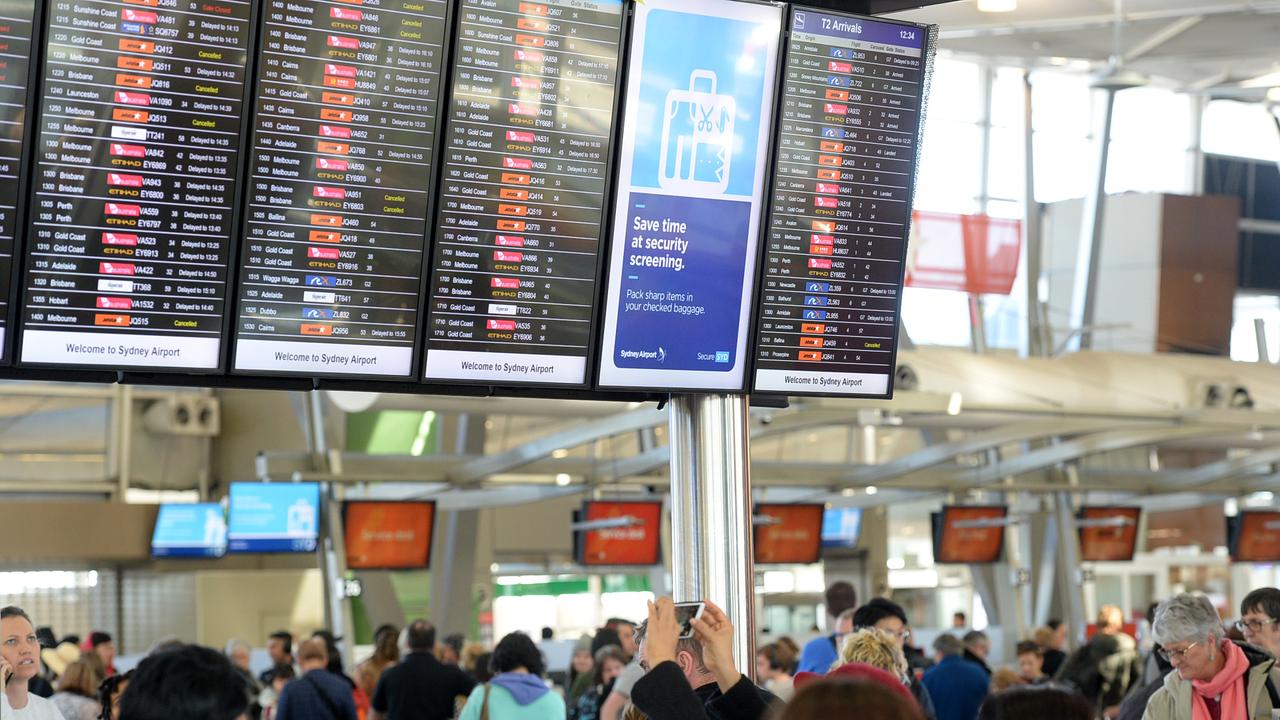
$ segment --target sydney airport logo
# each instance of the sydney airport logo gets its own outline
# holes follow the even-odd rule
[[[666,352],[664,348],[660,346],[657,350],[628,350],[624,349],[619,351],[620,358],[624,359],[655,360],[659,363],[665,363],[666,356]]]

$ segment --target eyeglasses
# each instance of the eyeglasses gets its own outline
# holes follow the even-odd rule
[[[1252,620],[1248,621],[1242,620],[1234,622],[1234,627],[1238,630],[1242,631],[1248,630],[1255,633],[1260,632],[1264,627],[1278,623],[1280,620],[1271,619],[1266,621],[1260,621]]]
[[[1181,650],[1169,650],[1163,647],[1158,651],[1158,655],[1167,662],[1182,661],[1190,650],[1200,643],[1194,642]]]

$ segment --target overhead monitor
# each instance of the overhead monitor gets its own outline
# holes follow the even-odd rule
[[[315,551],[318,545],[320,513],[320,487],[318,483],[232,483],[230,488],[228,514],[228,550],[232,553],[295,553]]]
[[[1235,518],[1228,517],[1228,545],[1232,560],[1236,562],[1267,563],[1280,562],[1280,511],[1258,510],[1241,511]]]
[[[9,325],[14,275],[14,254],[22,224],[23,199],[25,186],[24,159],[29,153],[28,135],[31,97],[29,82],[33,47],[32,40],[38,3],[27,0],[0,0],[0,361],[9,361]]]
[[[79,0],[50,6],[45,23],[46,51],[38,113],[39,131],[28,225],[19,362],[30,365],[216,372],[222,365],[232,247],[236,247],[241,138],[249,79],[245,76],[256,5],[246,0],[149,0],[143,1]]]
[[[988,564],[998,562],[1002,554],[1008,510],[1007,506],[946,506],[938,513],[933,513],[933,549],[935,562],[941,564]]]
[[[158,558],[214,558],[224,556],[227,551],[227,526],[225,510],[220,503],[197,503],[193,504],[163,504],[159,507],[151,544],[152,556]]]
[[[770,222],[767,230],[757,332],[754,391],[798,395],[891,397],[918,145],[921,132],[927,30],[921,26],[796,7],[791,15]]]
[[[592,352],[613,131],[624,6],[621,0],[463,0],[459,12],[440,201],[430,285],[425,379],[486,384],[583,386],[589,382],[588,363]]]
[[[1078,513],[1081,560],[1100,562],[1112,561],[1127,562],[1132,560],[1135,554],[1142,509],[1134,507],[1109,507],[1089,506],[1080,508]]]
[[[648,0],[635,6],[620,156],[597,382],[603,388],[742,392],[750,359],[747,352],[773,123],[777,62],[783,17],[782,5],[721,0]]]
[[[346,560],[347,568],[355,570],[374,570],[429,569],[436,503],[427,501],[386,502],[380,501],[347,501],[343,507]]]
[[[852,549],[857,547],[859,541],[862,516],[862,508],[842,508],[837,507],[826,509],[823,516],[821,536],[823,549]]]
[[[579,563],[586,566],[652,566],[660,563],[660,539],[662,527],[662,501],[587,501],[575,518],[582,522],[614,521],[611,527],[575,532],[575,553]]]
[[[754,561],[758,564],[812,564],[819,562],[822,540],[824,506],[820,504],[760,504],[755,507],[753,515]]]
[[[433,186],[441,82],[450,3],[443,0],[268,0],[259,59],[248,207],[246,211],[233,369],[259,373],[411,379],[420,335],[420,312]]]

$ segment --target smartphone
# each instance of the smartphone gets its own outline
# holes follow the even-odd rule
[[[674,603],[676,616],[676,620],[681,629],[679,639],[685,639],[693,637],[694,631],[690,620],[701,618],[705,610],[705,603],[701,602]]]

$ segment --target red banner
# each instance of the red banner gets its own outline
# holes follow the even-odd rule
[[[1010,295],[1017,272],[1022,244],[1022,221],[988,217],[984,215],[959,215],[917,211],[913,213],[906,285],[913,287],[950,290],[979,294]]]

